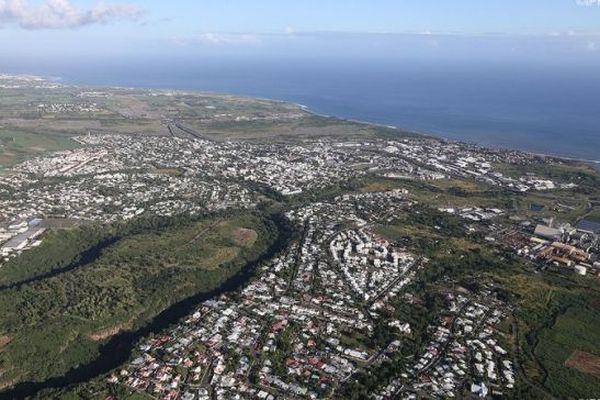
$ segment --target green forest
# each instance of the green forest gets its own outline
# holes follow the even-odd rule
[[[51,231],[43,245],[10,262],[0,272],[0,334],[2,347],[0,353],[1,386],[17,381],[38,381],[63,374],[71,368],[93,360],[101,344],[116,333],[137,328],[169,306],[195,294],[213,290],[240,271],[246,264],[257,259],[267,250],[277,237],[277,228],[268,218],[256,213],[234,213],[226,215],[207,216],[195,219],[142,219],[134,223],[108,226],[85,226],[70,230]]]

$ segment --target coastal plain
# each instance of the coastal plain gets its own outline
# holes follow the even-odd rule
[[[600,319],[600,173],[583,162],[451,142],[392,128],[315,115],[295,104],[218,94],[146,89],[74,87],[34,77],[6,76],[0,77],[0,327],[0,398],[155,398],[197,400],[239,397],[254,399],[297,398],[383,399],[400,398],[591,398],[600,391],[598,326]],[[126,349],[121,358],[110,354],[113,349]]]

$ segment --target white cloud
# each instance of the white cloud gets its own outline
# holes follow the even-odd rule
[[[205,33],[200,35],[197,39],[198,42],[209,44],[223,44],[227,45],[236,44],[254,44],[259,42],[260,40],[257,35],[249,34],[229,34],[209,33]]]
[[[244,33],[212,33],[208,32],[192,37],[183,38],[177,37],[172,38],[172,41],[179,46],[184,46],[197,44],[221,46],[236,45],[252,45],[261,43],[261,39],[260,35]]]
[[[576,4],[583,7],[592,7],[597,6],[595,7],[600,7],[600,0],[576,0]]]
[[[143,14],[143,10],[137,6],[126,4],[114,4],[100,3],[90,9],[83,9],[75,6],[68,0],[47,0],[40,5],[32,5],[26,0],[0,0],[0,25],[17,25],[25,29],[51,29],[74,28],[95,24],[103,24],[122,19],[139,19]]]

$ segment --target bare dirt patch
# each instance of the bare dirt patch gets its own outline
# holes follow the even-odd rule
[[[255,242],[258,236],[257,232],[251,229],[243,228],[237,228],[233,233],[233,238],[236,244],[247,247],[252,246]]]
[[[155,170],[157,174],[172,176],[180,176],[182,175],[182,171],[176,168],[159,168]]]
[[[90,334],[89,338],[94,341],[101,341],[109,338],[123,331],[131,328],[130,324],[129,322],[124,324],[120,324],[112,327],[95,332]]]
[[[14,380],[12,380],[4,382],[0,382],[0,390],[4,390],[4,389],[12,387],[17,381],[15,378]],[[5,375],[3,374],[7,371],[0,369],[0,376]]]
[[[9,344],[11,340],[10,337],[4,335],[0,335],[0,351],[1,351],[3,347]]]
[[[590,353],[579,351],[575,351],[565,362],[566,367],[572,368],[584,373],[596,376],[596,377],[600,378],[600,357]]]

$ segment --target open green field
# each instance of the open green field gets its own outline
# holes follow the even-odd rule
[[[188,119],[184,121],[186,125],[215,139],[233,139],[258,140],[275,138],[282,141],[312,138],[341,138],[348,139],[371,137],[397,137],[415,136],[409,132],[374,126],[315,115],[296,110],[302,117],[293,119],[267,120],[260,119],[251,121]]]
[[[350,138],[373,137],[393,138],[416,135],[409,132],[379,126],[369,125],[320,116],[308,112],[299,106],[291,103],[223,94],[115,88],[66,87],[58,86],[53,88],[33,87],[23,87],[12,89],[3,89],[0,101],[0,119],[3,129],[8,131],[58,135],[80,135],[90,131],[96,133],[113,133],[169,136],[170,132],[167,125],[179,122],[207,136],[217,139],[235,139],[258,140],[275,138],[286,141],[313,137],[339,137]],[[184,133],[178,132],[181,136],[190,137]],[[7,161],[3,161],[4,165],[12,165]]]
[[[600,182],[600,175],[594,167],[588,164],[572,161],[555,161],[549,162],[537,162],[524,165],[512,164],[509,165],[505,164],[496,165],[497,170],[511,177],[518,178],[527,174],[531,174],[556,180],[563,182],[569,182],[577,184],[582,189],[597,189]]]
[[[220,94],[110,88],[65,87],[59,86],[48,88],[31,86],[2,90],[0,101],[0,120],[4,130],[14,132],[29,132],[39,134],[62,134],[79,135],[87,132],[156,135],[169,136],[168,122],[178,121],[187,123],[203,132],[208,128],[217,135],[255,138],[264,136],[285,135],[294,130],[297,125],[313,125],[311,116],[298,106],[289,103]]]
[[[10,130],[0,129],[0,169],[10,167],[27,159],[49,152],[71,149],[78,147],[78,144],[68,136],[56,134],[41,134]]]
[[[600,385],[600,378],[576,370],[565,365],[567,361],[575,351],[583,351],[600,356],[600,310],[587,307],[576,306],[568,309],[557,317],[554,325],[540,332],[535,350],[536,356],[547,373],[544,384],[551,391],[562,397],[593,397],[598,395],[597,389]]]
[[[549,270],[537,275],[526,265],[500,270],[490,271],[489,276],[506,289],[511,302],[515,307],[515,319],[518,329],[517,342],[520,348],[520,358],[521,368],[518,388],[519,397],[544,399],[551,395],[561,398],[592,398],[597,396],[597,389],[600,385],[600,379],[564,365],[575,351],[583,351],[597,355],[600,347],[600,337],[598,329],[600,325],[600,285],[597,280],[577,276],[570,271],[563,269]],[[525,375],[529,381],[524,380]]]
[[[593,210],[588,213],[586,217],[591,220],[595,221],[600,222],[600,207],[596,206]]]
[[[524,193],[518,193],[507,190],[503,190],[484,184],[461,179],[447,179],[424,182],[420,181],[379,177],[367,177],[353,183],[358,192],[373,192],[397,189],[405,189],[409,191],[407,198],[435,207],[481,207],[505,209],[524,217],[539,219],[544,218],[554,218],[563,222],[574,224],[581,218],[588,218],[600,221],[600,182],[591,186],[584,185],[574,190],[557,190],[541,192],[535,191]],[[588,171],[590,182],[595,181],[600,175],[593,171]],[[541,206],[541,211],[534,211],[531,206]]]
[[[515,204],[519,211],[529,216],[537,216],[547,218],[553,217],[565,222],[575,223],[583,217],[595,219],[600,219],[600,173],[590,165],[573,161],[560,162],[556,161],[551,163],[536,163],[525,165],[498,165],[498,170],[509,176],[517,178],[528,174],[532,174],[559,182],[577,184],[576,188],[565,190],[555,190],[547,192],[533,192],[519,198]],[[529,212],[531,205],[543,206],[543,210],[536,212]]]
[[[408,190],[407,198],[426,204],[431,207],[471,207],[475,206],[491,208],[495,207],[504,209],[513,207],[513,202],[516,197],[515,193],[499,189],[485,184],[459,179],[448,179],[429,181],[424,181],[379,177],[366,177],[354,183],[358,192],[373,192],[398,189],[404,189]]]
[[[94,231],[89,227],[51,234],[46,244],[27,253],[26,257],[17,259],[0,270],[0,281],[11,286],[0,290],[0,307],[3,311],[0,315],[0,386],[26,381],[37,381],[64,374],[70,368],[93,360],[100,345],[118,332],[137,328],[169,306],[199,292],[207,292],[218,287],[250,261],[257,259],[275,239],[277,229],[268,220],[257,214],[243,213],[229,216],[203,218],[192,222],[177,220],[157,222],[149,221],[132,226],[112,227],[110,232]],[[75,268],[54,275],[50,274],[22,285],[17,283],[71,264]],[[99,243],[104,243],[81,260],[83,253]]]

